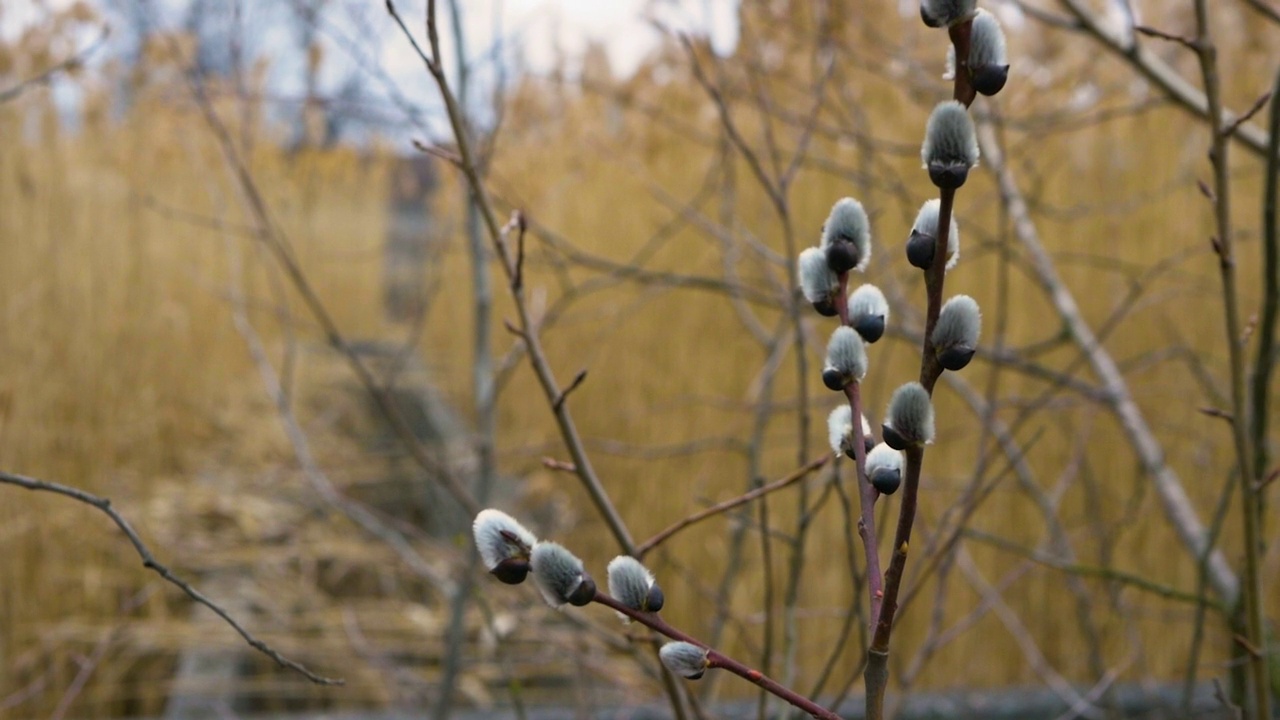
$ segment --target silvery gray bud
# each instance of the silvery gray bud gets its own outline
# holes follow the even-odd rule
[[[879,443],[866,455],[865,471],[868,481],[880,494],[891,495],[899,488],[902,479],[904,459],[901,452],[884,443]]]
[[[852,459],[856,457],[855,453],[852,420],[852,410],[848,404],[840,404],[828,415],[828,435],[829,443],[834,453],[843,454]],[[862,441],[864,445],[864,452],[869,451],[874,444],[869,423],[864,414],[861,418]]]
[[[890,447],[896,450],[902,450],[908,447],[931,443],[934,438],[934,413],[929,395],[919,382],[911,382],[897,388],[891,397],[882,430],[883,441]]]
[[[511,516],[494,509],[485,509],[478,514],[473,523],[473,533],[477,548],[488,571],[504,583],[517,585],[525,580],[530,568],[529,562],[532,549],[537,543],[536,537]]]
[[[834,331],[828,343],[826,362],[823,373],[824,384],[831,390],[839,391],[853,382],[861,381],[867,372],[868,361],[863,340],[854,329],[842,325]]]
[[[975,353],[981,329],[981,316],[979,307],[974,299],[966,295],[958,295],[949,299],[942,307],[931,338],[940,365],[947,370],[958,371],[967,365]]]
[[[828,266],[825,253],[820,248],[808,248],[799,255],[797,266],[799,284],[805,297],[821,315],[831,317],[837,314],[833,296],[839,291],[839,278]]]
[[[607,570],[609,594],[631,609],[642,612],[659,612],[664,604],[664,597],[651,572],[641,563],[631,556],[617,556],[609,563]]]
[[[921,18],[926,25],[933,28],[948,27],[963,21],[972,16],[977,0],[922,0],[920,10]]]
[[[936,250],[938,227],[941,205],[941,200],[936,198],[927,201],[921,206],[907,242],[906,251],[910,264],[923,270],[928,270],[931,266]],[[958,262],[959,256],[960,235],[954,211],[950,217],[947,247],[947,259],[945,269],[950,270]]]
[[[925,140],[922,146],[922,159],[934,184],[939,188],[954,189],[962,186],[967,178],[969,169],[978,163],[979,150],[972,120],[963,104],[955,100],[948,100],[937,105],[931,114],[927,123]]]
[[[669,670],[687,679],[695,680],[702,677],[709,665],[707,650],[691,643],[680,641],[666,643],[659,651],[659,655],[662,662]]]
[[[870,284],[863,284],[849,295],[847,304],[849,324],[868,343],[873,343],[882,337],[889,317],[889,307],[885,296],[877,286]]]
[[[823,227],[821,247],[826,256],[828,265],[833,273],[842,274],[854,269],[861,271],[865,270],[871,254],[869,221],[863,206],[856,199],[844,198],[835,203]]]
[[[591,602],[596,592],[596,585],[590,576],[585,573],[583,562],[562,546],[553,542],[541,542],[535,546],[531,555],[531,566],[536,583],[546,602],[554,608],[558,608],[567,603],[577,606],[583,606]]]
[[[1009,69],[1005,37],[997,18],[986,10],[978,9],[971,27],[969,66],[973,86],[976,91],[988,96],[998,93],[1006,83]]]

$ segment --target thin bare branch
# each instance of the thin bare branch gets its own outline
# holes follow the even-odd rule
[[[1135,25],[1133,29],[1137,32],[1148,36],[1161,39],[1179,44],[1194,52],[1198,50],[1195,39],[1165,32],[1155,28],[1141,25]]]
[[[569,394],[579,387],[586,379],[588,372],[585,368],[578,372],[568,386],[561,391],[552,402],[553,411],[560,412]]]
[[[655,613],[637,611],[601,591],[597,590],[592,602],[604,605],[674,640],[690,643],[706,651],[707,667],[724,669],[757,685],[767,692],[782,699],[797,708],[820,720],[840,720],[839,716],[752,668],[728,656],[713,649],[706,644],[666,623],[660,616]]]
[[[487,189],[481,179],[475,162],[462,111],[439,62],[439,40],[436,33],[435,0],[428,2],[427,25],[431,56],[425,54],[399,16],[392,0],[387,0],[386,6],[430,72],[444,101],[461,161],[460,166],[487,230],[492,244],[499,254],[509,285],[514,278],[515,271],[504,252],[501,229]],[[633,553],[635,545],[630,533],[590,462],[575,423],[565,405],[552,409],[580,480],[617,541],[624,551]],[[521,334],[533,368],[550,406],[561,393],[561,389],[539,340],[523,292],[512,292],[512,297],[519,320],[519,328],[507,322],[508,329]]]
[[[792,472],[780,479],[759,487],[729,500],[723,501],[680,520],[636,546],[635,557],[642,559],[649,552],[679,532],[706,519],[751,502],[770,493],[783,489],[805,478],[810,474],[824,466],[834,458],[829,454],[816,459]]]
[[[1242,0],[1246,5],[1262,15],[1267,19],[1275,23],[1280,24],[1280,10],[1265,0]]]
[[[1259,96],[1251,107],[1244,113],[1231,122],[1226,124],[1221,131],[1224,136],[1230,138],[1239,128],[1243,124],[1248,121],[1265,107],[1267,103],[1272,97],[1272,91],[1269,91]],[[1275,156],[1269,156],[1270,159]]]
[[[1185,109],[1203,118],[1211,117],[1207,97],[1183,77],[1170,65],[1132,38],[1105,25],[1101,15],[1094,10],[1086,0],[1060,0],[1061,5],[1073,16],[1082,31],[1090,35],[1104,47],[1127,62],[1136,70],[1155,84],[1167,95]],[[1253,153],[1261,155],[1265,152],[1268,142],[1267,136],[1257,127],[1243,124],[1232,137],[1240,141]],[[1230,125],[1238,115],[1224,110],[1223,115],[1224,124]]]
[[[965,537],[1020,556],[1047,567],[1077,576],[1092,577],[1130,587],[1171,600],[1188,603],[1203,603],[1225,616],[1229,612],[1227,607],[1219,600],[1209,595],[1201,595],[1155,582],[1146,577],[1104,566],[1093,566],[1064,560],[1041,551],[1027,548],[1001,537],[973,529],[962,529],[961,534]]]
[[[1224,113],[1216,44],[1210,26],[1207,0],[1195,0],[1196,47],[1207,104],[1210,135],[1209,159],[1213,170],[1213,212],[1216,235],[1214,241],[1222,289],[1224,324],[1229,364],[1231,414],[1236,419],[1230,423],[1237,471],[1242,479],[1241,506],[1243,521],[1244,564],[1240,599],[1242,603],[1244,630],[1253,646],[1265,646],[1266,638],[1260,547],[1263,541],[1261,507],[1252,481],[1254,477],[1252,440],[1244,419],[1248,413],[1247,382],[1236,272],[1235,247],[1232,220],[1229,157],[1230,121]],[[1270,718],[1271,690],[1267,659],[1252,652],[1246,661],[1252,700],[1252,718]],[[1266,412],[1265,408],[1256,408],[1254,412]]]
[[[33,491],[48,492],[70,498],[93,507],[106,514],[125,535],[143,561],[143,565],[177,587],[193,600],[210,609],[234,629],[252,647],[284,667],[294,670],[312,682],[321,685],[341,685],[345,682],[339,678],[332,678],[316,674],[301,664],[286,657],[250,632],[219,605],[172,572],[167,566],[159,562],[132,526],[113,506],[109,499],[70,486],[16,474],[0,471],[0,482]]]
[[[230,168],[254,220],[257,237],[272,255],[323,332],[327,342],[339,352],[389,423],[415,463],[435,478],[464,510],[473,515],[482,509],[469,492],[442,462],[438,462],[418,439],[397,403],[372,373],[345,337],[294,255],[288,238],[274,220],[267,202],[223,122],[214,109],[203,84],[194,73],[187,73],[188,86],[206,124],[218,142],[225,161]]]
[[[104,45],[110,34],[110,26],[104,26],[99,36],[88,46],[62,61],[35,75],[20,82],[13,86],[0,91],[0,104],[16,99],[27,91],[37,86],[50,83],[60,74],[73,71],[83,65],[86,60],[95,52]]]
[[[1082,313],[1071,291],[1061,279],[1042,243],[1022,192],[1007,162],[988,118],[979,113],[976,120],[984,167],[994,175],[1015,236],[1027,251],[1037,278],[1046,290],[1058,314],[1070,330],[1070,336],[1081,349],[1110,399],[1109,406],[1118,419],[1129,443],[1153,482],[1165,513],[1179,538],[1193,555],[1198,556],[1209,549],[1207,533],[1178,475],[1165,461],[1165,454],[1146,417],[1133,399],[1127,382],[1114,359],[1102,344]],[[1233,602],[1239,590],[1239,581],[1221,551],[1214,548],[1209,556],[1209,578],[1216,592],[1227,603]]]

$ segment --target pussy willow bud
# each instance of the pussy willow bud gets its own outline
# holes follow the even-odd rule
[[[902,450],[908,447],[931,443],[934,438],[934,413],[929,395],[919,382],[911,382],[897,388],[891,397],[882,430],[882,436],[885,443],[895,450]]]
[[[889,317],[889,306],[882,291],[876,285],[864,284],[849,295],[847,305],[850,326],[868,343],[873,343],[882,337]]]
[[[536,537],[511,516],[494,509],[485,509],[478,514],[473,523],[473,532],[477,548],[488,571],[504,583],[518,584],[524,581],[530,569],[530,554],[537,541]]]
[[[659,612],[664,604],[664,596],[650,571],[636,559],[630,556],[617,556],[609,563],[607,570],[609,594],[631,609],[643,612]]]
[[[981,328],[981,316],[979,307],[974,299],[966,295],[958,295],[949,299],[942,307],[931,338],[940,365],[947,370],[956,371],[965,367],[972,358],[976,350]]]
[[[823,382],[831,390],[838,391],[852,383],[861,381],[867,372],[868,361],[863,341],[856,331],[846,326],[841,326],[834,331],[828,344],[826,362],[823,372]]]
[[[868,480],[873,487],[882,494],[890,495],[897,491],[902,481],[903,465],[903,457],[901,452],[884,443],[879,443],[866,456],[865,472]]]
[[[935,198],[927,201],[921,206],[906,245],[906,254],[911,265],[926,271],[931,267],[936,250],[941,201]],[[950,270],[958,262],[959,256],[960,238],[958,225],[954,212],[950,217],[947,245],[947,259],[945,269]]]
[[[834,453],[842,453],[851,459],[855,458],[853,427],[851,420],[852,410],[848,404],[842,404],[833,409],[828,418],[829,443]],[[875,444],[870,425],[864,414],[861,418],[861,433],[864,446],[864,452],[869,451]]]
[[[541,542],[534,547],[531,557],[531,566],[537,586],[548,604],[557,609],[566,603],[577,606],[583,606],[591,602],[596,592],[596,585],[590,576],[585,573],[583,562],[562,546],[553,542]]]
[[[691,643],[680,641],[664,644],[659,651],[659,655],[662,662],[669,670],[687,679],[695,680],[701,678],[708,667],[708,651]]]
[[[969,67],[973,86],[976,91],[988,96],[998,93],[1004,86],[1007,80],[1009,68],[1004,34],[996,16],[980,8],[976,13],[971,28]]]
[[[860,271],[865,270],[871,254],[869,219],[861,203],[851,198],[843,198],[835,203],[823,227],[821,247],[826,256],[827,262],[832,272],[839,274],[855,269]]]
[[[976,4],[976,0],[922,0],[920,10],[921,18],[926,25],[934,28],[947,27],[967,19],[972,15]]]
[[[800,253],[797,264],[798,280],[804,296],[820,314],[830,317],[837,314],[834,298],[839,289],[838,277],[828,266],[825,253],[820,248],[808,248]]]
[[[925,140],[922,146],[922,159],[933,183],[939,188],[954,189],[963,185],[970,169],[978,162],[979,150],[973,123],[964,105],[955,99],[938,104],[931,114],[927,123]]]

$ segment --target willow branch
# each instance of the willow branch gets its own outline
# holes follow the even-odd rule
[[[657,632],[674,640],[690,643],[706,650],[709,667],[724,669],[755,684],[767,692],[820,720],[841,720],[838,715],[743,663],[715,650],[699,640],[670,625],[655,613],[636,611],[604,592],[597,590],[592,602],[604,605]]]

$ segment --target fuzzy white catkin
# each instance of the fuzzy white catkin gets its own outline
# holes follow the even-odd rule
[[[830,339],[827,350],[826,365],[835,369],[843,375],[860,382],[865,377],[868,366],[868,360],[863,340],[853,328],[846,326],[841,326],[834,331]]]
[[[880,470],[902,470],[904,460],[901,452],[893,449],[886,444],[880,442],[867,454],[865,464],[865,472],[869,476]]]
[[[561,545],[553,542],[542,542],[534,547],[531,557],[531,564],[535,581],[546,602],[554,608],[558,608],[568,602],[570,597],[583,581],[584,569],[583,562]]]
[[[706,650],[690,643],[681,641],[674,641],[663,645],[659,652],[660,660],[671,671],[687,679],[699,679],[705,672],[708,665]]]
[[[865,270],[871,255],[870,230],[868,217],[861,203],[855,199],[845,197],[835,203],[823,227],[821,245],[824,249],[837,240],[843,239],[852,243],[857,251],[858,262],[854,268],[859,271]]]
[[[473,532],[477,548],[487,569],[491,571],[502,561],[515,557],[527,557],[531,550],[538,542],[535,536],[509,515],[495,509],[486,509],[478,513],[473,523]],[[508,535],[516,539],[511,540]]]
[[[913,231],[935,238],[937,237],[941,203],[940,199],[936,198],[926,201],[920,208],[913,226]],[[960,254],[960,233],[955,213],[952,212],[949,224],[947,259],[945,269],[950,270],[957,264]]]
[[[646,602],[650,589],[654,583],[654,576],[642,563],[630,556],[617,556],[607,566],[609,594],[631,609],[639,611],[646,610]]]
[[[828,434],[829,444],[835,454],[839,455],[843,453],[845,440],[852,433],[851,408],[846,404],[842,404],[834,408],[828,417]]]
[[[940,27],[949,26],[968,18],[973,14],[976,4],[976,0],[922,0],[921,7],[921,15],[925,23],[932,27]]]
[[[798,281],[806,300],[812,303],[818,303],[829,299],[832,294],[838,290],[838,276],[829,268],[824,252],[818,248],[808,248],[800,253],[797,265]]]
[[[886,414],[886,423],[906,441],[911,444],[925,444],[933,442],[935,430],[934,413],[929,395],[920,383],[912,382],[901,386],[895,390],[890,400]]]
[[[833,452],[838,455],[844,453],[846,444],[852,441],[853,426],[851,421],[852,411],[848,404],[842,404],[834,408],[828,417],[828,440]],[[865,437],[871,434],[871,427],[865,415],[861,416],[862,436]]]
[[[971,32],[969,61],[971,67],[994,66],[1003,66],[1008,64],[1005,36],[997,18],[986,10],[978,9],[972,23]]]
[[[889,306],[883,292],[876,286],[872,284],[862,284],[848,296],[848,312],[851,324],[856,325],[859,318],[881,316],[887,324],[889,317]]]
[[[933,164],[950,165],[962,165],[970,168],[977,164],[979,157],[979,149],[972,120],[963,104],[955,100],[949,100],[938,104],[932,112],[927,122],[925,138],[922,146],[921,157],[926,168]]]
[[[979,306],[973,298],[967,295],[956,295],[948,300],[942,307],[932,335],[933,345],[940,350],[955,347],[976,348],[981,328],[981,315]]]

